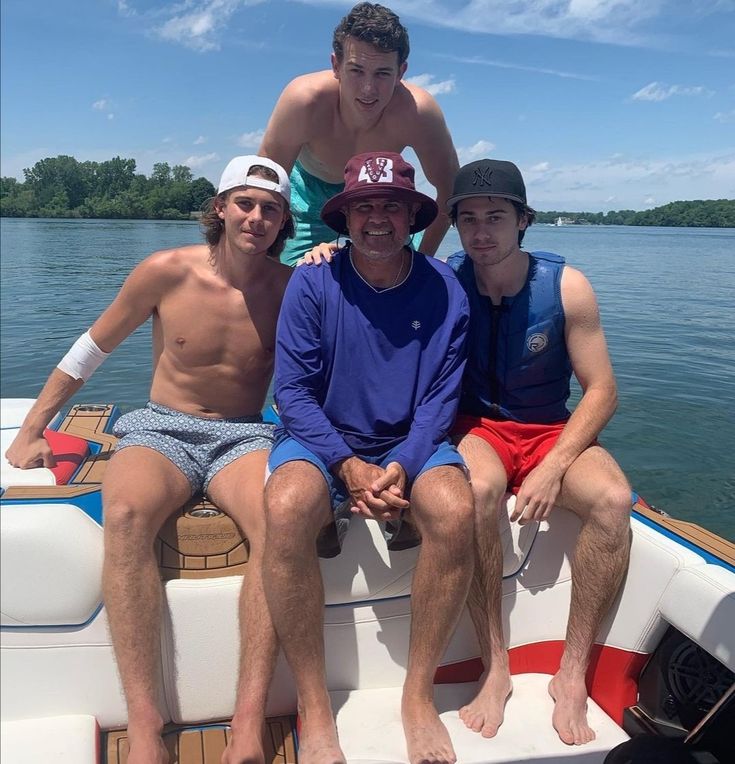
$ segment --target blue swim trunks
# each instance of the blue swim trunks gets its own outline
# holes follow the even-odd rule
[[[223,419],[206,418],[187,414],[150,401],[144,408],[132,411],[120,417],[114,425],[113,433],[120,438],[115,450],[133,446],[146,447],[157,451],[178,467],[190,482],[192,495],[206,492],[210,482],[219,471],[242,456],[261,449],[270,449],[274,440],[275,425],[263,422],[261,415]]]
[[[319,556],[327,558],[340,554],[343,540],[353,516],[350,510],[351,503],[348,499],[348,492],[344,483],[329,471],[324,463],[315,454],[284,432],[280,434],[272,448],[268,463],[270,473],[274,472],[277,468],[290,461],[307,461],[319,469],[327,484],[334,518],[333,524],[323,529],[317,541]],[[402,517],[396,522],[385,522],[384,533],[389,551],[397,551],[413,547],[421,542],[416,528]],[[447,439],[441,443],[419,472],[417,478],[426,471],[438,466],[455,465],[466,470],[464,461],[454,445]],[[396,446],[384,455],[376,457],[360,456],[366,461],[383,467],[393,460],[392,455],[401,446]]]
[[[297,160],[290,174],[291,190],[291,211],[294,219],[295,231],[294,238],[286,240],[285,247],[280,257],[282,263],[292,266],[318,243],[329,242],[336,240],[336,232],[327,226],[320,218],[321,208],[327,200],[344,190],[344,184],[328,183],[308,173]]]

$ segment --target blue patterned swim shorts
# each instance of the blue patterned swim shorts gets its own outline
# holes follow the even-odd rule
[[[120,417],[114,425],[113,433],[120,438],[115,450],[133,446],[140,446],[152,449],[169,459],[189,480],[193,495],[200,492],[206,493],[210,482],[218,472],[241,456],[263,449],[270,450],[273,443],[274,424],[263,423],[261,415],[223,419],[216,419],[190,415],[150,401],[144,408],[132,411]]]

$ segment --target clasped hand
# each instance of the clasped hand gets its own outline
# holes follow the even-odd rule
[[[364,461],[357,457],[351,457],[342,462],[338,470],[338,474],[345,484],[350,494],[352,512],[369,518],[383,521],[397,519],[402,511],[409,507],[409,503],[404,497],[407,479],[405,471],[398,462],[391,462],[384,468]]]

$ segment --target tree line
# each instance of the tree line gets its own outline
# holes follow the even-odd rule
[[[735,227],[735,200],[721,199],[711,200],[676,201],[645,211],[624,210],[601,213],[556,211],[537,212],[536,221],[540,223],[555,223],[559,217],[565,222],[576,224],[687,227]]]
[[[190,169],[184,165],[154,164],[150,178],[136,172],[136,160],[117,157],[103,162],[81,162],[70,156],[62,155],[41,160],[29,169],[24,169],[25,182],[9,177],[0,178],[0,215],[10,217],[54,217],[164,219],[187,219],[215,194],[215,187],[204,177],[194,178]],[[677,201],[645,211],[624,210],[601,213],[557,211],[537,212],[538,223],[555,223],[560,216],[564,221],[579,224],[614,225],[716,227],[735,227],[735,200],[713,200]]]
[[[70,156],[62,155],[38,161],[31,169],[24,169],[25,182],[21,182],[12,177],[3,177],[0,181],[0,215],[10,217],[129,218],[136,219],[189,219],[192,212],[200,211],[204,202],[216,194],[214,186],[204,177],[194,178],[190,168],[184,165],[154,164],[150,178],[136,172],[136,160],[117,157],[104,162],[80,161]]]

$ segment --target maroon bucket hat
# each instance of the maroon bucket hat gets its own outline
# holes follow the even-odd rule
[[[426,195],[416,191],[414,181],[414,168],[397,153],[391,152],[366,152],[352,157],[347,163],[344,174],[345,180],[345,190],[326,201],[321,211],[321,218],[329,227],[341,234],[347,234],[346,220],[342,210],[348,202],[367,198],[386,197],[421,204],[409,232],[414,233],[423,230],[432,223],[439,211],[436,202]]]

